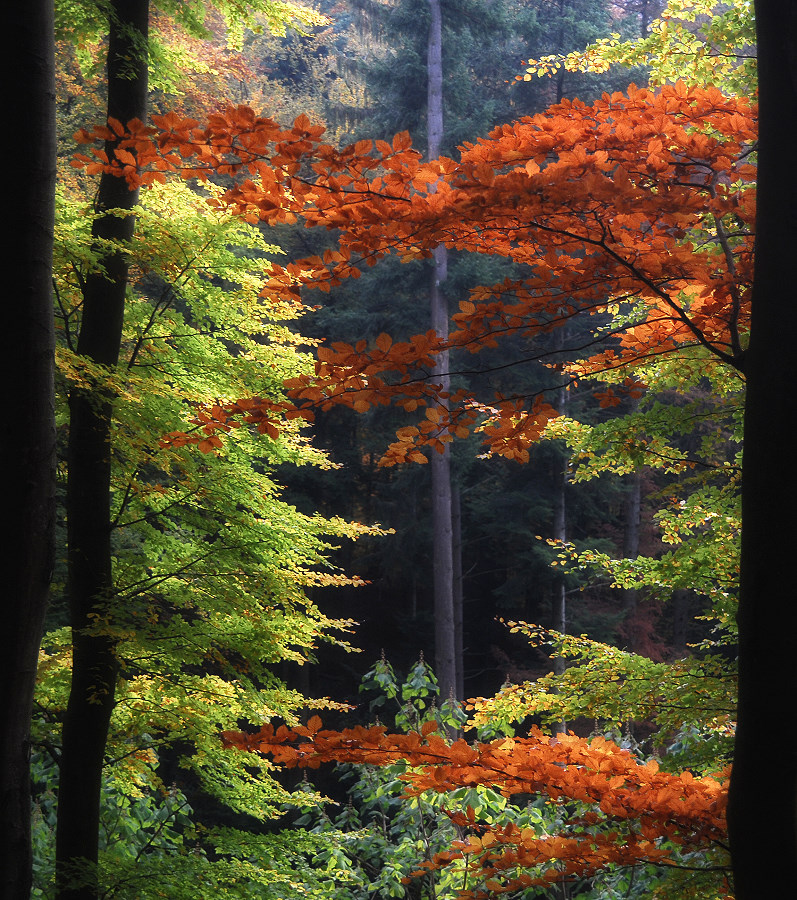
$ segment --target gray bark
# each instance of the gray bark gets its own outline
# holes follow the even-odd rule
[[[567,518],[566,495],[568,455],[563,447],[554,476],[555,484],[555,500],[553,526],[553,538],[564,543],[567,539]],[[552,627],[564,635],[567,631],[566,585],[564,576],[560,573],[554,581],[552,600]],[[560,676],[564,674],[566,667],[564,658],[556,656],[553,662],[555,675]],[[558,404],[559,412],[564,414],[567,402],[567,391],[564,387],[559,390]],[[554,733],[563,733],[567,731],[567,722],[563,720],[554,724]]]
[[[454,618],[454,582],[452,544],[453,537],[450,450],[447,444],[443,453],[431,452],[432,495],[435,645],[435,669],[440,687],[442,701],[457,693],[457,669],[456,630]],[[443,133],[442,20],[440,0],[429,0],[431,15],[427,61],[428,92],[427,103],[428,158],[433,159],[440,155]],[[447,277],[447,250],[439,245],[434,252],[430,288],[431,326],[440,338],[448,339],[449,320],[446,298],[442,287]],[[449,355],[445,351],[437,357],[433,373],[435,383],[441,384],[444,392],[449,390]]]

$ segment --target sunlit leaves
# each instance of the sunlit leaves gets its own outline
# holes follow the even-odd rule
[[[464,435],[479,425],[491,451],[519,460],[552,415],[541,400],[528,410],[519,397],[489,402],[491,420],[482,420],[466,396],[444,398],[429,373],[436,354],[450,347],[476,351],[497,345],[506,335],[546,333],[578,314],[592,315],[633,299],[637,316],[615,331],[603,352],[596,349],[582,364],[585,373],[621,367],[687,346],[702,346],[728,365],[740,366],[747,323],[752,251],[751,147],[755,139],[754,112],[744,99],[728,99],[713,88],[698,89],[679,83],[656,92],[634,88],[587,105],[572,101],[494,131],[488,138],[463,148],[460,160],[442,159],[424,165],[404,135],[391,144],[362,142],[341,150],[323,143],[321,130],[302,118],[286,129],[241,107],[216,114],[203,129],[193,121],[163,116],[151,130],[136,126],[120,148],[137,160],[82,156],[78,163],[101,169],[109,167],[135,182],[163,178],[168,170],[202,180],[217,172],[244,178],[212,202],[253,220],[277,223],[302,218],[307,226],[338,230],[338,246],[321,256],[273,266],[265,289],[271,296],[297,304],[302,288],[328,290],[389,252],[410,260],[428,256],[439,242],[451,248],[502,256],[528,268],[524,279],[476,289],[456,314],[449,342],[444,346],[430,333],[399,342],[384,335],[373,345],[319,347],[317,372],[287,383],[297,412],[343,403],[359,411],[390,401],[411,408],[434,409],[442,399],[451,411],[435,423],[425,414],[388,449],[385,463],[424,458],[423,449],[438,450],[453,435]],[[208,434],[204,450],[216,445]],[[81,140],[103,137],[102,130]]]
[[[284,380],[311,371],[312,362],[286,324],[298,314],[295,306],[262,295],[264,266],[278,251],[265,243],[259,231],[208,200],[219,193],[209,184],[200,195],[178,180],[164,186],[156,182],[142,190],[136,239],[128,248],[131,270],[120,365],[112,369],[93,364],[74,353],[82,315],[81,285],[98,264],[90,246],[91,215],[63,199],[55,264],[59,350],[60,424],[65,425],[66,396],[75,384],[109,391],[114,403],[111,511],[115,603],[106,615],[92,617],[92,631],[113,640],[121,671],[108,748],[117,773],[132,771],[152,792],[163,790],[157,774],[159,748],[179,744],[184,766],[192,770],[206,791],[236,811],[268,820],[292,797],[270,776],[270,764],[254,766],[221,750],[216,733],[241,721],[279,716],[294,723],[308,702],[319,708],[338,708],[334,700],[309,699],[286,687],[275,671],[286,662],[308,664],[321,642],[334,642],[345,652],[352,621],[326,616],[309,596],[325,587],[361,583],[329,563],[331,545],[379,530],[298,510],[282,499],[276,468],[285,465],[331,465],[309,442],[299,420],[284,417]],[[48,743],[57,743],[57,722],[66,703],[70,635],[59,631],[45,641],[38,698]],[[223,430],[228,402],[242,396],[236,427]],[[191,445],[194,435],[210,444],[205,455]],[[240,860],[228,869],[243,874],[251,862]],[[167,441],[163,436],[177,430],[185,440]],[[246,399],[255,393],[264,400],[259,405]],[[250,883],[261,877],[252,869]]]
[[[711,0],[669,0],[660,16],[651,22],[647,34],[637,40],[622,40],[617,33],[599,40],[582,50],[528,61],[528,70],[518,80],[530,80],[535,77],[550,76],[561,70],[602,73],[617,65],[627,68],[646,66],[652,85],[659,85],[685,79],[694,84],[717,86],[731,95],[750,96],[755,92],[756,61],[753,4],[747,0],[728,5]]]
[[[453,811],[452,819],[469,830],[468,836],[426,865],[434,869],[465,859],[470,878],[462,896],[480,895],[480,888],[470,889],[470,884],[485,884],[493,892],[555,882],[574,874],[582,876],[616,864],[632,866],[641,862],[673,863],[679,846],[707,846],[725,840],[725,779],[665,774],[654,761],[643,762],[611,742],[598,737],[589,741],[570,735],[547,736],[534,727],[527,738],[507,738],[471,745],[462,740],[449,743],[435,733],[433,722],[408,735],[388,734],[383,727],[346,729],[338,732],[322,730],[320,721],[312,720],[306,728],[265,727],[255,734],[224,733],[228,747],[268,754],[283,766],[315,768],[326,762],[352,762],[383,766],[404,759],[412,766],[403,775],[410,796],[423,791],[452,792],[459,788],[485,784],[505,796],[543,793],[553,801],[579,804],[579,813],[570,820],[566,834],[539,834],[532,828],[521,828],[510,822],[487,825],[474,816],[473,810]]]

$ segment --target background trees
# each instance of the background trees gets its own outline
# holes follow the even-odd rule
[[[90,212],[75,206],[76,184],[64,188],[70,199],[62,208],[58,306],[62,387],[68,396],[65,513],[68,551],[69,699],[64,704],[58,690],[44,709],[51,723],[63,723],[56,740],[44,739],[59,768],[56,840],[56,882],[59,897],[95,897],[107,872],[125,881],[119,870],[98,871],[104,777],[113,718],[119,704],[153,703],[164,681],[201,679],[177,688],[186,711],[202,695],[248,694],[240,703],[263,710],[272,667],[292,656],[303,662],[331,622],[296,587],[325,581],[309,570],[323,559],[323,533],[356,534],[344,524],[291,516],[276,500],[266,510],[282,527],[265,526],[262,499],[277,490],[267,477],[244,479],[253,463],[248,453],[227,469],[192,468],[173,458],[155,457],[163,431],[179,424],[180,406],[231,393],[230,383],[201,378],[206,365],[224,368],[237,359],[236,389],[242,387],[252,366],[295,375],[290,352],[255,353],[261,344],[291,347],[283,332],[260,321],[251,294],[254,274],[222,251],[228,241],[245,243],[234,252],[261,256],[263,248],[242,232],[200,217],[183,196],[150,194],[146,213],[139,206],[139,189],[108,173],[101,177]],[[115,159],[124,122],[146,120],[150,60],[157,55],[149,35],[152,11],[146,2],[111,5],[68,22],[81,40],[107,36],[107,120],[104,149],[106,159]],[[156,744],[199,743],[202,728],[133,720],[123,754],[153,754]],[[219,643],[232,658],[243,650],[247,629],[261,630],[254,658],[230,661],[226,673],[212,671],[222,652],[200,624],[208,619],[229,638]],[[180,589],[192,577],[218,583],[226,594],[215,595],[221,610],[197,609],[198,597]],[[204,9],[162,9],[167,34],[176,24],[203,35]],[[239,287],[224,304],[246,304],[245,326],[235,317],[235,307],[220,309],[212,280],[228,278]],[[294,15],[290,7],[266,2],[258,6],[268,24],[280,28]],[[181,224],[197,231],[169,231],[165,224],[168,204],[185,216]],[[271,701],[288,713],[300,700],[278,686]],[[148,216],[149,242],[135,243],[137,216]],[[318,459],[286,448],[279,462]],[[67,652],[62,637],[47,645],[59,659]],[[237,619],[223,609],[234,598],[244,605]],[[157,636],[146,635],[146,623],[169,622]],[[198,648],[179,657],[172,649],[185,641]],[[297,21],[318,22],[317,14],[296,10]],[[164,791],[152,769],[146,790]],[[225,689],[238,664],[248,673]],[[142,370],[162,373],[164,380],[138,378]],[[230,478],[249,485],[235,497]],[[170,409],[163,399],[171,392],[179,401]],[[269,566],[269,555],[280,553],[280,566]],[[145,643],[131,648],[127,642],[131,634]],[[226,780],[215,769],[206,782]],[[277,622],[287,615],[290,626],[283,632]],[[204,334],[216,335],[216,343],[201,342]],[[226,716],[237,709],[227,696]],[[123,683],[134,684],[132,699]]]
[[[460,495],[460,543],[467,558],[461,583],[466,612],[464,644],[468,673],[488,671],[496,688],[507,674],[505,635],[492,622],[497,611],[549,618],[553,580],[546,553],[533,538],[541,521],[552,516],[554,468],[553,449],[539,450],[526,470],[477,459],[476,442],[468,447],[452,446],[454,496]],[[411,631],[431,632],[432,574],[429,472],[389,470],[376,466],[391,429],[404,423],[389,408],[363,414],[335,410],[317,417],[316,437],[345,464],[348,477],[363,488],[340,497],[340,481],[323,475],[312,486],[314,496],[328,497],[330,503],[360,503],[363,509],[354,514],[367,520],[390,521],[400,534],[402,553],[368,545],[368,558],[357,560],[357,568],[372,584],[344,601],[355,606],[363,641],[376,654],[386,639],[381,616],[395,616],[394,635],[404,635],[409,620],[417,624]],[[561,26],[563,47],[583,46],[582,16],[593,30],[613,24],[633,30],[632,24],[612,20],[602,3],[578,10],[565,3],[559,20],[547,6],[504,4],[442,4],[444,153],[453,153],[457,143],[485,134],[492,125],[544,107],[551,87],[543,78],[506,87],[517,73],[519,61],[551,48],[547,35]],[[366,4],[349,29],[344,71],[354,67],[364,86],[365,120],[347,133],[354,137],[391,139],[396,131],[407,128],[419,149],[427,144],[425,78],[428,7],[427,3]],[[323,307],[300,324],[304,333],[333,342],[375,338],[382,332],[405,337],[427,328],[423,315],[431,261],[400,264],[385,259],[379,267],[364,270],[357,282],[341,284],[333,293],[312,298]],[[454,382],[504,390],[521,376],[533,391],[553,380],[544,367],[527,362],[520,373],[501,370],[503,351],[482,353],[481,373],[473,371],[473,359],[452,350]],[[507,263],[449,249],[445,292],[452,307],[474,283],[496,281],[508,275]],[[582,495],[570,497],[575,533],[585,536],[604,528],[606,516]],[[560,88],[570,97],[576,88],[591,97],[603,87],[592,75],[568,75]],[[409,665],[419,649],[431,654],[432,647],[406,646],[403,638],[385,648],[396,664]],[[322,239],[303,228],[283,245],[291,255],[301,255]],[[532,355],[518,337],[518,355]],[[336,112],[330,107],[326,121],[336,122]],[[355,49],[363,52],[358,60],[349,59]],[[624,84],[624,74],[615,76],[617,86]],[[534,570],[533,579],[524,577],[530,565]]]
[[[112,663],[124,667],[110,732],[141,763],[133,780],[115,770],[104,804],[140,785],[139,832],[149,835],[129,856],[156,865],[156,847],[192,848],[204,866],[214,855],[231,865],[235,842],[253,846],[241,833],[222,841],[194,837],[180,792],[167,799],[159,785],[179,752],[207,785],[229,782],[222,799],[240,807],[246,779],[232,777],[201,735],[202,709],[213,731],[249,708],[292,716],[299,698],[272,680],[280,657],[305,658],[329,620],[290,588],[294,578],[311,588],[323,533],[347,530],[315,520],[297,491],[303,514],[273,502],[274,479],[308,456],[291,417],[322,405],[321,439],[344,437],[365,495],[346,499],[355,508],[376,508],[374,485],[387,483],[404,516],[424,502],[423,482],[389,478],[391,467],[378,468],[375,436],[399,428],[385,460],[422,459],[455,432],[475,444],[486,436],[501,468],[459,463],[466,501],[466,542],[480,537],[492,553],[469,557],[473,610],[485,592],[550,616],[542,575],[551,561],[567,573],[544,576],[560,595],[581,587],[591,571],[604,581],[575,615],[611,639],[632,626],[620,588],[676,597],[669,635],[627,636],[654,656],[685,645],[684,601],[726,628],[733,603],[734,547],[739,385],[747,320],[753,131],[748,106],[716,92],[677,86],[655,95],[635,90],[587,106],[573,102],[474,142],[436,163],[422,163],[404,137],[369,148],[324,146],[315,122],[306,118],[286,129],[246,111],[211,116],[207,131],[175,115],[159,119],[160,143],[113,128],[96,134],[119,144],[131,187],[138,185],[131,159],[156,182],[173,166],[193,179],[216,167],[229,191],[205,187],[214,209],[264,220],[289,250],[288,263],[272,264],[265,292],[281,315],[296,315],[299,290],[332,286],[326,321],[341,320],[353,333],[320,348],[315,375],[288,352],[292,337],[231,313],[257,275],[222,250],[230,242],[243,260],[271,254],[246,231],[197,215],[189,194],[147,186],[149,239],[128,247],[128,323],[118,346],[126,363],[110,376],[87,360],[60,352],[64,380],[78,393],[93,379],[101,396],[115,396],[109,488],[113,590],[130,603],[91,620],[90,636],[114,650]],[[731,692],[720,652],[697,649],[700,665],[658,669],[595,644],[587,651],[548,631],[522,659],[506,654],[494,669],[547,670],[545,647],[576,654],[560,677],[501,694],[475,711],[511,730],[525,717],[582,719],[587,709],[625,721],[652,709],[649,695],[614,709],[590,679],[618,668],[649,686],[666,672],[684,683],[712,675],[717,716]],[[378,309],[363,326],[359,299],[345,309],[341,285],[360,263],[397,250],[403,260],[424,260],[443,240],[457,259],[449,284],[461,303],[447,344],[409,328],[389,338]],[[674,550],[656,559],[618,559],[624,507],[619,479],[644,465],[647,490],[663,492],[657,522]],[[64,340],[76,339],[75,322],[88,311],[80,291],[102,254],[117,254],[119,245],[95,246],[74,226],[59,289]],[[655,722],[641,752],[659,751],[669,736],[691,766],[719,764],[725,751],[722,728],[686,719]],[[561,446],[574,455],[570,479],[590,478],[596,508],[565,535],[545,531],[555,495],[561,499]],[[45,715],[57,719],[63,709],[64,640],[54,637],[48,644]],[[380,260],[361,297],[381,289],[404,305],[409,267]],[[356,431],[341,429],[333,401],[358,411],[388,398],[415,423],[395,419],[386,407]],[[197,713],[191,722],[141,714],[154,691]],[[519,494],[515,460],[529,460],[528,441],[544,438],[557,442],[534,453],[544,480],[525,473],[529,497]],[[445,398],[428,372],[443,349],[451,351],[454,394]],[[266,807],[287,795],[261,781],[249,801]],[[292,227],[295,215],[333,230],[320,238]],[[567,386],[569,416],[554,418],[552,401]],[[250,426],[275,443],[252,464],[256,448]],[[170,824],[155,842],[149,822],[161,813]],[[123,854],[105,847],[103,859],[120,873]],[[192,274],[199,258],[213,274],[206,285]],[[235,695],[227,710],[198,699]],[[593,521],[605,529],[600,546],[588,540]],[[703,760],[693,752],[696,740],[714,742]],[[171,401],[200,404],[195,420]],[[265,606],[248,572],[272,593]],[[166,208],[190,228],[166,227]],[[256,372],[274,365],[275,377],[257,384]],[[191,457],[191,442],[218,455]],[[226,179],[244,169],[250,180],[231,185]],[[231,379],[210,376],[203,357]],[[276,569],[264,564],[263,548],[280,561]],[[288,376],[293,407],[279,385]],[[404,579],[424,589],[414,568]],[[262,868],[246,877],[265,885]],[[283,542],[273,523],[296,538]],[[162,430],[180,434],[160,444]],[[398,595],[383,581],[382,597]],[[518,565],[518,549],[533,565]],[[81,218],[65,204],[70,223]],[[494,618],[488,606],[478,624]]]

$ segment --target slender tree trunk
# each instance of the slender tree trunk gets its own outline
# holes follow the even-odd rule
[[[454,590],[452,499],[450,459],[450,447],[447,443],[443,454],[432,451],[430,459],[432,490],[434,596],[435,641],[435,669],[443,700],[457,693],[457,665]],[[439,286],[439,276],[445,272],[445,259],[441,263],[436,257],[445,255],[445,248],[437,248],[431,291],[432,315],[432,327],[438,335],[445,338],[448,333],[447,306]],[[434,372],[435,380],[442,382],[444,391],[448,391],[448,352],[438,357]]]
[[[5,526],[1,547],[3,584],[0,636],[0,899],[23,900],[30,895],[32,872],[30,824],[30,726],[38,653],[54,558],[55,490],[55,431],[53,381],[54,338],[52,296],[52,259],[56,152],[55,121],[53,9],[52,0],[35,0],[11,6],[8,26],[16,53],[11,64],[16,83],[4,101],[9,121],[23,125],[29,137],[3,190],[9,217],[4,242],[4,344],[3,349],[4,417],[9,426],[0,445],[0,469],[4,473],[3,506]]]
[[[797,668],[794,660],[797,608],[793,558],[797,539],[797,480],[788,461],[797,409],[790,373],[797,332],[794,261],[797,242],[797,182],[793,177],[794,149],[797,145],[797,3],[780,0],[757,0],[755,5],[759,68],[759,132],[755,264],[750,345],[744,363],[747,384],[742,492],[742,532],[739,624],[739,683],[738,724],[728,812],[736,900],[786,896],[794,891],[794,873],[797,868],[797,720],[788,706],[797,692]]]
[[[557,460],[555,476],[555,501],[553,527],[553,538],[563,543],[567,540],[566,497],[565,491],[567,458],[563,453],[561,459]],[[567,625],[566,594],[566,586],[564,577],[559,574],[554,585],[552,600],[552,627],[561,633],[566,633]],[[557,675],[563,674],[565,668],[564,661],[560,656],[554,660],[554,670]]]
[[[56,865],[59,900],[89,900],[96,897],[100,798],[102,769],[118,669],[113,638],[96,631],[96,622],[111,623],[114,612],[110,508],[112,395],[101,382],[89,389],[75,388],[69,398],[70,418],[67,500],[68,540],[68,587],[73,644],[72,684],[64,723],[56,844]],[[125,123],[134,118],[146,119],[148,0],[119,0],[111,4],[108,61],[108,116]],[[116,250],[101,258],[103,271],[88,276],[84,292],[82,318],[77,350],[80,356],[113,370],[119,359],[129,263],[123,250]],[[134,215],[108,211],[133,210],[139,196],[120,178],[104,174],[99,185],[93,236],[99,247],[109,240],[124,247],[133,237]],[[111,158],[115,147],[110,143],[105,148]]]
[[[453,537],[450,450],[447,444],[444,453],[431,452],[433,537],[435,647],[435,669],[443,700],[457,693],[456,631],[454,617],[454,584],[452,542]],[[429,0],[431,13],[427,62],[428,88],[427,123],[428,137],[428,158],[433,159],[440,155],[443,134],[442,75],[442,18],[440,0]],[[439,245],[434,252],[430,289],[431,323],[433,329],[442,339],[447,339],[449,324],[447,303],[442,286],[447,276],[447,252],[445,247]],[[433,374],[447,393],[449,386],[449,356],[446,351],[438,356]]]
[[[641,500],[641,485],[642,481],[640,472],[632,472],[626,480],[627,490],[625,496],[624,507],[623,557],[627,559],[635,559],[639,554],[639,543]],[[632,620],[638,605],[639,593],[636,588],[623,588],[621,593],[624,617],[626,623]],[[634,652],[638,647],[638,640],[636,635],[626,632],[626,640],[628,648]]]
[[[452,491],[452,524],[453,594],[455,637],[456,687],[456,697],[461,700],[465,699],[464,678],[464,593],[462,563],[462,530],[461,497],[459,490],[455,487]]]
[[[566,494],[568,455],[564,447],[555,464],[555,500],[553,524],[553,538],[564,543],[567,539],[567,517]],[[566,584],[563,573],[559,572],[555,580],[552,598],[552,627],[564,635],[567,631]],[[567,402],[567,389],[563,386],[558,392],[558,408],[560,413],[565,414]],[[566,667],[565,661],[560,655],[553,660],[555,675],[560,676],[564,674]],[[563,733],[567,731],[567,721],[561,720],[554,725],[554,733]],[[564,344],[564,327],[560,331],[560,343]]]
[[[687,643],[689,622],[693,621],[694,615],[690,616],[690,606],[691,592],[683,589],[674,590],[669,602],[672,610],[672,650],[676,658],[684,657],[688,652]]]

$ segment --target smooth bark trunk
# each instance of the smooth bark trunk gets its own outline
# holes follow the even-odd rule
[[[797,145],[797,3],[780,0],[759,0],[755,3],[759,67],[759,134],[755,264],[750,345],[744,361],[747,384],[742,495],[742,533],[739,626],[739,686],[738,721],[728,814],[736,900],[788,896],[794,889],[794,873],[797,868],[797,720],[788,707],[797,690],[797,669],[794,664],[797,606],[793,559],[797,538],[797,477],[790,471],[789,454],[797,412],[789,368],[794,357],[797,328],[797,299],[795,295],[794,252],[797,245],[797,185],[793,173],[794,150]]]
[[[457,695],[456,630],[454,612],[454,579],[452,542],[453,536],[450,450],[447,444],[443,453],[431,452],[433,544],[435,644],[435,671],[440,687],[442,701]],[[431,17],[427,51],[428,102],[427,109],[428,157],[433,159],[440,155],[443,133],[442,20],[440,0],[429,0]],[[445,247],[439,245],[434,252],[430,287],[431,327],[444,340],[448,338],[449,321],[447,303],[442,286],[447,276],[447,252]],[[433,375],[447,393],[449,385],[449,356],[446,351],[438,356]]]
[[[451,462],[450,446],[446,443],[444,453],[433,451],[430,458],[432,493],[435,646],[435,670],[443,701],[457,694],[457,651],[454,593],[453,531],[452,509]],[[437,248],[431,288],[432,327],[439,336],[446,338],[448,334],[448,320],[447,305],[439,285],[445,276],[445,261],[437,258],[445,255],[445,248]],[[448,352],[439,355],[433,374],[442,385],[444,391],[448,391]]]
[[[553,538],[563,544],[567,539],[567,515],[566,498],[567,468],[568,458],[564,449],[557,461],[557,467],[554,475],[555,483],[555,499],[553,529]],[[552,603],[552,628],[562,634],[567,634],[566,582],[561,572],[556,578],[553,586]],[[562,676],[566,669],[565,659],[558,654],[553,661],[554,675]],[[567,722],[563,719],[553,726],[554,733],[567,733]],[[562,388],[559,399],[559,410],[563,415],[566,407],[566,391]]]
[[[73,667],[71,688],[64,722],[56,842],[57,900],[92,900],[98,895],[97,872],[100,801],[102,770],[118,670],[114,638],[96,632],[94,616],[107,623],[114,619],[114,594],[111,547],[111,431],[114,397],[100,382],[91,389],[74,389],[69,397],[70,426],[67,456],[68,590],[73,641]],[[147,77],[146,47],[149,13],[148,0],[119,0],[111,5],[108,59],[108,116],[125,123],[134,118],[146,119]],[[129,260],[122,250],[107,253],[101,260],[103,272],[88,275],[84,291],[82,319],[77,349],[80,356],[113,370],[119,360]],[[132,240],[135,216],[107,210],[133,210],[139,197],[121,178],[103,174],[99,187],[93,236],[99,246],[108,241],[124,246]],[[106,150],[111,158],[115,147],[108,144]]]
[[[461,498],[460,491],[456,488],[452,489],[452,522],[453,536],[452,545],[453,567],[453,594],[455,638],[456,690],[456,697],[461,700],[465,699],[464,678],[464,589],[462,563],[462,529]]]
[[[14,168],[4,188],[8,219],[4,243],[4,281],[5,285],[3,367],[4,417],[9,426],[0,447],[0,467],[5,476],[3,507],[5,526],[1,547],[3,583],[0,637],[0,899],[23,900],[30,895],[32,874],[30,772],[30,727],[38,654],[54,558],[55,490],[55,429],[53,383],[54,338],[52,284],[52,261],[56,157],[53,17],[53,2],[33,1],[12,6],[7,24],[14,43],[13,71],[16,80],[5,101],[8,121],[23,125],[30,138],[15,159]]]

